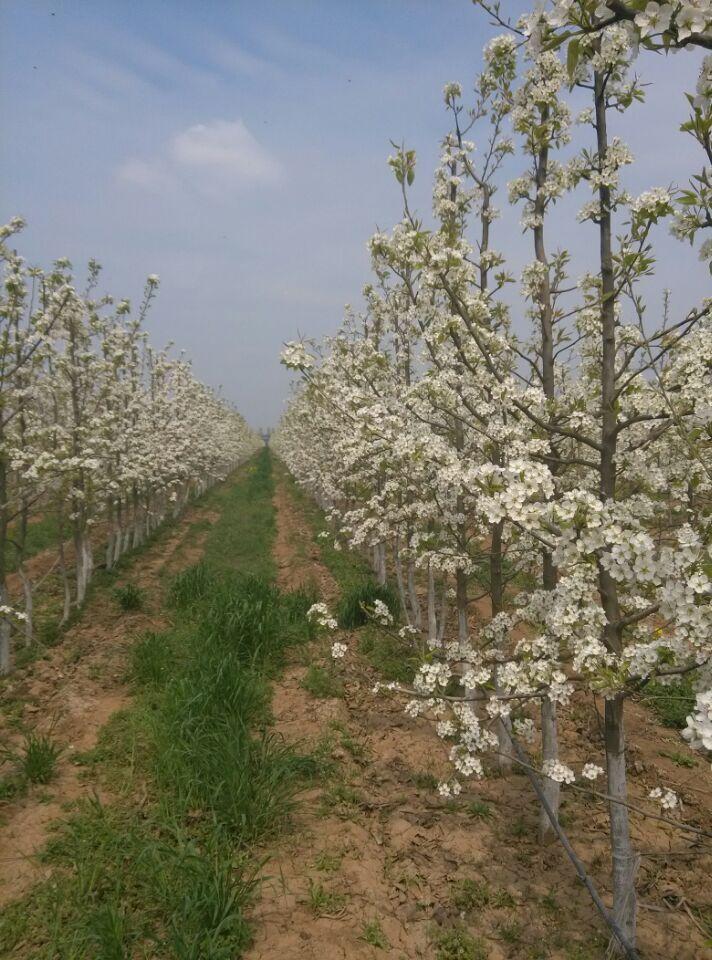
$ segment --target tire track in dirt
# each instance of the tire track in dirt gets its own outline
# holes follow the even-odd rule
[[[67,807],[82,797],[97,795],[101,801],[109,798],[90,778],[82,777],[82,769],[73,762],[74,756],[95,746],[100,731],[113,714],[127,705],[130,693],[125,683],[128,650],[134,637],[145,630],[161,630],[166,624],[162,611],[162,574],[175,572],[201,559],[206,532],[194,535],[192,528],[195,523],[215,520],[217,514],[207,508],[191,507],[168,533],[134,559],[123,578],[139,583],[146,599],[143,610],[123,614],[106,590],[92,596],[82,612],[81,619],[64,633],[61,643],[49,649],[43,659],[37,660],[13,676],[4,691],[4,698],[22,708],[22,724],[37,731],[49,731],[62,748],[54,779],[46,787],[32,786],[24,797],[0,806],[0,905],[18,898],[51,871],[40,864],[36,855],[46,844],[54,823],[66,815]],[[5,746],[19,743],[19,734],[6,723],[0,726],[0,736]]]
[[[431,780],[450,775],[443,746],[428,721],[406,718],[400,703],[374,698],[371,690],[376,676],[356,650],[355,636],[344,635],[350,646],[346,659],[343,699],[316,700],[300,685],[308,668],[304,662],[289,665],[274,687],[273,710],[276,731],[288,741],[307,747],[329,736],[338,773],[333,782],[302,794],[291,834],[267,850],[261,893],[254,910],[255,938],[246,960],[323,960],[328,957],[356,960],[435,958],[434,940],[463,921],[471,935],[481,938],[489,960],[594,958],[603,955],[600,927],[591,904],[558,846],[539,846],[535,839],[537,812],[524,777],[499,778],[494,770],[455,805],[438,800]],[[279,585],[288,589],[313,580],[321,585],[323,600],[337,597],[336,583],[322,565],[309,527],[280,477],[276,479],[277,533],[275,547]],[[686,912],[663,900],[640,911],[640,941],[644,956],[699,960],[707,954],[699,927]],[[705,863],[668,828],[645,821],[635,823],[638,846],[661,853],[663,861],[642,892],[648,900],[670,888],[670,878],[688,870],[683,889],[690,883],[690,869],[704,888]],[[608,849],[604,830],[605,808],[578,806],[571,839],[595,868],[605,897]],[[483,894],[473,910],[464,910],[452,894],[464,879],[479,883]],[[584,741],[569,745],[583,752],[600,736],[589,705],[577,731]],[[377,920],[385,939],[383,947],[375,947],[366,924]],[[326,656],[329,643],[313,644],[309,654],[318,662]],[[666,769],[666,780],[672,787],[682,776]],[[635,791],[643,796],[647,786],[643,775]],[[674,859],[682,846],[688,859]]]

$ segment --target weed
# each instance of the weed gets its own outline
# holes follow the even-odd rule
[[[365,763],[368,755],[368,749],[364,743],[355,740],[348,730],[341,728],[340,733],[340,744],[352,757],[357,763]],[[338,730],[338,724],[336,726]]]
[[[103,960],[128,960],[129,955],[124,946],[127,939],[128,932],[125,912],[119,904],[110,902],[101,905],[89,911],[87,918],[87,939],[89,943]]]
[[[362,802],[362,798],[353,788],[346,784],[338,781],[322,794],[321,803],[323,813],[335,812],[339,815],[347,818],[352,815],[360,806]]]
[[[214,578],[206,564],[202,562],[190,567],[176,575],[171,584],[168,593],[167,602],[170,607],[180,610],[186,610],[206,597]]]
[[[382,678],[390,682],[411,683],[420,662],[412,646],[408,641],[384,632],[377,625],[369,623],[363,630],[359,638],[359,650],[369,661],[373,667]]]
[[[457,926],[439,934],[435,941],[437,960],[487,960],[488,952],[486,945],[480,938],[474,939],[464,928]]]
[[[360,938],[370,945],[378,949],[388,949],[390,944],[383,931],[379,920],[375,919],[364,923],[363,927],[363,931]]]
[[[509,892],[503,889],[495,890],[491,896],[490,905],[496,909],[509,909],[515,907],[515,900]]]
[[[331,854],[327,851],[321,851],[314,860],[314,867],[321,872],[336,872],[341,866],[342,856],[338,854]]]
[[[12,801],[20,797],[25,793],[27,784],[23,777],[16,775],[9,775],[0,779],[0,803]]]
[[[339,625],[342,629],[354,629],[365,625],[369,619],[364,609],[372,607],[376,600],[381,600],[387,606],[394,618],[398,618],[400,611],[400,602],[396,593],[388,586],[382,586],[369,580],[352,586],[344,590],[337,610],[337,618]]]
[[[173,655],[172,647],[169,636],[147,631],[132,647],[130,654],[130,676],[133,681],[142,686],[159,686],[166,680]]]
[[[698,765],[696,760],[694,758],[679,752],[673,752],[669,753],[661,751],[659,755],[667,758],[674,762],[678,766],[690,769],[694,768]]]
[[[522,937],[522,926],[516,921],[512,920],[512,921],[501,923],[498,928],[501,939],[508,944],[516,944],[520,942]]]
[[[427,772],[416,772],[411,775],[411,780],[418,789],[431,791],[437,789],[438,783],[438,778],[431,773]]]
[[[291,591],[287,592],[282,595],[282,607],[287,623],[295,623],[305,621],[307,612],[319,599],[318,591],[314,585],[300,587]]]
[[[469,878],[465,878],[455,883],[455,888],[451,896],[451,902],[458,911],[466,913],[481,909],[489,905],[491,900],[491,891],[486,881],[480,881]]]
[[[518,817],[511,822],[510,827],[510,832],[512,836],[519,839],[528,836],[530,832],[530,828],[526,822],[522,817]]]
[[[59,531],[57,517],[52,511],[45,515],[33,520],[27,526],[24,545],[23,556],[25,560],[48,548],[57,546],[59,539]],[[10,525],[9,534],[5,546],[5,569],[8,573],[17,569],[19,556],[13,541],[13,525]]]
[[[542,897],[541,902],[543,908],[550,912],[554,913],[559,910],[559,905],[557,900],[552,892],[548,892]]]
[[[30,783],[41,784],[47,784],[55,777],[56,765],[62,751],[49,734],[43,734],[31,733],[26,736],[19,756],[20,768],[23,775]]]
[[[315,883],[310,877],[309,882],[308,901],[311,908],[316,916],[321,916],[338,913],[344,906],[346,902],[346,897],[342,894],[327,890],[321,883]]]
[[[344,692],[342,681],[330,670],[315,664],[311,664],[301,682],[301,686],[313,696],[320,699],[337,698],[342,697]]]
[[[139,587],[130,582],[115,588],[114,595],[117,602],[124,612],[142,610],[145,601],[145,597],[143,591]]]
[[[695,703],[694,680],[694,675],[687,675],[672,683],[664,684],[659,681],[652,681],[645,686],[641,698],[652,710],[663,725],[673,728],[682,729],[686,726],[686,718],[692,712]]]
[[[467,803],[466,811],[469,816],[475,819],[486,820],[490,820],[493,816],[493,812],[489,803],[478,799],[476,799]]]

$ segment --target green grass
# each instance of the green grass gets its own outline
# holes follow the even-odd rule
[[[319,882],[314,882],[310,877],[309,881],[308,896],[309,905],[316,916],[321,916],[338,913],[342,909],[346,902],[346,896],[329,890],[324,885]]]
[[[272,551],[275,532],[275,520],[272,499],[274,492],[273,466],[269,452],[266,448],[240,470],[240,482],[223,486],[207,495],[203,503],[208,507],[214,506],[221,511],[220,521],[212,525],[205,546],[205,563],[215,572],[237,571],[248,572],[268,580],[274,579],[276,571]]]
[[[411,779],[415,787],[420,790],[430,791],[431,792],[436,790],[438,786],[438,778],[433,774],[426,771],[415,772],[411,775]]]
[[[24,559],[26,560],[46,549],[57,546],[59,539],[59,532],[57,519],[52,511],[28,524],[24,549]],[[5,550],[5,568],[8,573],[17,570],[17,550],[12,542],[7,542]],[[12,526],[8,532],[9,538],[13,538],[14,532]]]
[[[480,938],[474,938],[462,927],[458,926],[438,934],[435,941],[437,960],[487,960],[489,954],[485,944]]]
[[[145,599],[143,591],[135,584],[129,582],[114,588],[114,596],[121,609],[126,612],[141,610],[144,605]]]
[[[465,878],[455,883],[451,896],[451,902],[457,910],[466,913],[470,913],[487,907],[492,899],[492,892],[487,882],[483,880],[476,880],[469,878]]]
[[[698,761],[693,757],[677,751],[671,752],[660,751],[659,755],[673,761],[678,766],[689,769],[692,769],[698,766]]]
[[[384,602],[396,621],[400,611],[400,602],[396,593],[387,585],[382,586],[369,579],[363,582],[350,585],[342,591],[341,597],[337,610],[337,618],[339,626],[343,629],[353,629],[363,626],[369,622],[369,617],[364,608],[372,608],[376,599]]]
[[[390,944],[378,920],[376,919],[364,923],[362,933],[360,939],[372,946],[378,949],[388,949]]]
[[[28,784],[46,785],[52,781],[56,774],[56,766],[62,751],[50,733],[31,732],[26,734],[19,749],[5,749],[0,751],[0,759],[13,765],[14,771],[0,779],[0,801],[14,799],[25,792]]]
[[[311,664],[301,682],[301,686],[314,697],[319,699],[338,698],[344,695],[343,682],[328,668],[315,664]]]
[[[138,638],[134,643],[130,652],[129,678],[139,685],[145,687],[162,685],[165,681],[172,668],[174,657],[174,647],[173,638],[170,633],[164,634],[148,632]]]
[[[57,830],[43,857],[52,875],[0,915],[0,955],[12,958],[79,960],[148,957],[162,960],[230,960],[241,957],[252,939],[247,915],[257,884],[253,846],[285,828],[299,791],[323,773],[325,761],[320,755],[303,755],[288,746],[270,730],[270,680],[282,664],[287,646],[307,640],[312,633],[304,615],[310,598],[304,591],[282,595],[264,575],[270,569],[273,531],[270,463],[264,454],[242,471],[237,482],[215,494],[223,512],[207,534],[205,569],[183,573],[169,593],[176,621],[163,633],[147,633],[136,639],[128,670],[135,694],[133,702],[104,728],[96,748],[75,760],[109,786],[117,800],[104,806],[96,799],[81,801]],[[232,539],[247,529],[253,554]]]
[[[25,738],[19,757],[19,762],[21,773],[30,783],[41,784],[47,784],[55,777],[56,765],[61,753],[60,747],[52,738],[50,734],[29,733]]]
[[[209,592],[213,577],[211,570],[205,562],[199,562],[176,575],[171,584],[168,593],[167,602],[168,606],[178,610],[184,610],[188,609],[205,598]]]
[[[342,858],[342,854],[333,854],[326,851],[321,851],[314,860],[314,867],[321,872],[337,872],[341,866]]]
[[[677,729],[683,729],[686,725],[686,717],[693,711],[695,703],[695,695],[693,687],[693,679],[690,674],[673,683],[664,685],[658,681],[652,681],[646,685],[641,695],[641,699],[646,703],[663,725]]]
[[[361,631],[359,637],[359,650],[367,659],[382,679],[390,682],[411,683],[421,661],[409,641],[384,631],[376,623],[369,623]]]
[[[488,820],[493,817],[493,812],[490,804],[482,800],[476,799],[469,802],[466,807],[466,813],[474,819]]]

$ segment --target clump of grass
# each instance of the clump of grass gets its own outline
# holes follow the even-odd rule
[[[321,800],[321,805],[323,814],[334,813],[347,819],[357,811],[362,802],[362,798],[356,790],[344,782],[336,782],[323,793]]]
[[[501,938],[505,943],[512,944],[516,944],[520,942],[522,937],[522,926],[517,921],[513,920],[511,921],[501,923],[498,928]]]
[[[655,680],[646,685],[641,696],[642,700],[648,705],[661,723],[666,726],[677,729],[683,729],[686,725],[686,718],[693,711],[695,703],[695,694],[693,686],[693,675],[687,675],[672,683],[665,684]]]
[[[400,611],[400,602],[396,593],[387,585],[382,586],[369,580],[347,587],[343,592],[337,611],[337,620],[340,627],[344,629],[354,629],[364,625],[368,622],[368,617],[364,609],[373,607],[375,601],[380,600],[386,604],[394,619],[398,619]]]
[[[435,941],[437,960],[487,960],[488,952],[486,945],[481,939],[472,937],[463,927],[457,926],[439,934]]]
[[[175,576],[168,591],[167,602],[170,607],[180,610],[185,610],[202,600],[207,596],[214,578],[206,563],[201,562],[186,569]]]
[[[455,884],[451,897],[452,904],[459,912],[468,913],[482,909],[490,904],[492,896],[491,890],[486,881],[475,880],[470,878],[464,878]]]
[[[406,640],[385,632],[374,624],[368,624],[362,631],[359,638],[359,650],[369,661],[380,677],[389,682],[411,683],[416,672],[420,662],[412,645]]]
[[[300,587],[282,594],[281,602],[286,621],[289,623],[299,623],[306,620],[306,615],[311,606],[319,601],[319,595],[318,591],[314,585]]]
[[[419,789],[431,791],[437,789],[438,783],[439,782],[437,777],[431,773],[427,772],[417,772],[412,774],[411,779],[414,785]]]
[[[660,752],[660,756],[665,757],[673,762],[678,766],[690,769],[694,768],[698,765],[696,760],[692,757],[677,751],[669,753],[665,752]]]
[[[145,632],[134,644],[130,653],[130,678],[140,685],[157,687],[163,684],[168,675],[171,662],[173,658],[173,646],[168,635],[151,632]]]
[[[135,584],[129,582],[115,588],[114,593],[115,599],[124,612],[135,611],[142,609],[145,601],[145,596],[143,591]]]
[[[330,669],[311,663],[301,682],[301,686],[314,697],[321,699],[342,697],[344,692],[341,680]]]
[[[469,816],[475,819],[486,820],[490,820],[493,816],[493,812],[490,804],[482,800],[476,799],[471,801],[467,804],[466,811]]]
[[[362,933],[360,939],[372,946],[378,949],[388,949],[390,944],[384,932],[378,919],[375,919],[364,923]]]
[[[0,778],[0,803],[5,802],[9,802],[18,798],[24,794],[26,790],[26,780],[22,777],[18,775],[9,775],[4,777]]]
[[[61,750],[49,733],[30,733],[25,738],[19,757],[20,768],[23,776],[31,783],[38,784],[47,784],[54,778],[56,771],[56,764],[61,754]]]
[[[316,916],[321,916],[338,913],[342,909],[346,902],[346,897],[342,894],[327,890],[321,883],[315,882],[310,877],[309,881],[308,898],[309,905]]]
[[[338,854],[332,854],[327,851],[321,851],[314,860],[314,867],[321,872],[335,872],[341,867],[342,856]]]
[[[507,890],[500,889],[493,892],[490,903],[493,908],[498,909],[506,909],[513,908],[516,904],[515,900]]]
[[[339,734],[339,740],[340,746],[350,754],[357,763],[365,763],[368,753],[365,743],[355,740],[348,728],[338,721],[333,721],[331,726],[334,731]]]
[[[87,920],[87,940],[96,951],[96,955],[109,960],[126,960],[127,955],[124,947],[129,931],[125,911],[119,903],[109,902],[97,907],[89,912]]]
[[[523,817],[518,817],[510,822],[510,832],[513,837],[520,839],[529,835],[531,831],[529,826]],[[559,818],[561,821],[561,816]]]

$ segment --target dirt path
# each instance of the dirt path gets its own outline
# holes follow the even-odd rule
[[[328,601],[338,596],[338,587],[333,577],[320,561],[318,548],[313,541],[311,531],[305,519],[296,508],[285,484],[277,474],[275,494],[273,500],[277,521],[277,526],[274,547],[274,555],[277,568],[277,584],[282,589],[293,589],[314,584],[318,589],[321,597]]]
[[[247,960],[344,958],[350,960],[479,957],[479,953],[457,953],[458,928],[481,942],[482,956],[494,960],[598,960],[605,954],[605,939],[588,898],[558,846],[540,847],[535,839],[537,813],[524,777],[500,778],[495,771],[454,804],[438,799],[434,781],[448,772],[443,746],[426,720],[409,720],[399,703],[373,697],[374,673],[357,650],[357,637],[344,636],[350,646],[344,668],[344,698],[316,700],[301,686],[308,660],[290,666],[275,687],[273,706],[276,728],[287,740],[313,744],[328,739],[336,773],[327,785],[303,795],[291,835],[269,851],[261,896],[255,908],[255,941]],[[685,890],[697,906],[708,906],[710,858],[693,841],[664,826],[638,819],[634,822],[635,842],[646,853],[640,875],[640,945],[647,960],[700,960],[709,955],[696,913],[684,899]],[[288,587],[316,579],[325,598],[334,599],[337,585],[320,564],[310,530],[283,482],[278,481],[276,554],[280,585]],[[664,730],[635,708],[633,720],[643,739],[632,746],[633,794],[640,798],[661,776],[693,805],[685,810],[687,822],[704,823],[709,819],[710,801],[686,788],[695,782],[691,773],[659,758],[662,737],[673,742],[674,732]],[[572,840],[595,872],[603,894],[607,897],[608,852],[604,829],[606,808],[568,793],[564,808]],[[582,753],[601,738],[592,704],[574,704],[572,728],[578,740],[564,747]],[[309,650],[310,661],[326,662],[325,645]]]
[[[192,508],[164,535],[133,561],[123,578],[139,584],[146,599],[142,610],[123,614],[108,590],[99,591],[90,599],[78,623],[66,632],[58,646],[49,649],[44,657],[14,675],[3,691],[4,716],[0,720],[0,742],[6,745],[19,743],[18,725],[37,731],[49,731],[62,748],[55,779],[46,787],[34,786],[21,799],[0,805],[0,905],[19,897],[46,873],[36,856],[48,839],[52,822],[66,814],[67,806],[80,797],[96,793],[96,784],[82,775],[82,768],[73,761],[77,754],[95,747],[100,729],[129,699],[125,683],[127,650],[133,638],[142,631],[162,629],[162,576],[194,563],[202,554],[205,533],[191,530],[195,523],[215,519],[215,513],[203,508]]]

